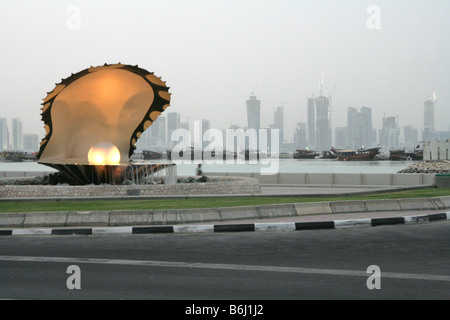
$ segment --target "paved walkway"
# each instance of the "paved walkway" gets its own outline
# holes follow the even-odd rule
[[[308,187],[304,186],[300,187],[294,186],[266,186],[262,185],[261,188],[261,193],[264,195],[296,195],[294,194],[303,195],[332,195],[355,194],[360,193],[381,192],[385,191],[388,192],[394,190],[403,190],[406,188],[400,187],[394,187],[366,186],[362,187],[358,186],[352,187],[339,187],[335,186],[319,187]]]

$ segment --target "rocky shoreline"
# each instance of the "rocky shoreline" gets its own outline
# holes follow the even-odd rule
[[[444,160],[440,161],[427,161],[415,162],[409,166],[407,168],[400,171],[397,173],[414,173],[437,174],[450,174],[450,161]]]

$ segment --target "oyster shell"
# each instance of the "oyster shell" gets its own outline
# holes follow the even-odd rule
[[[130,157],[136,148],[135,144],[141,135],[159,116],[169,106],[170,100],[169,89],[162,80],[151,73],[136,66],[123,65],[119,63],[86,69],[63,80],[50,92],[44,100],[42,109],[42,118],[47,133],[41,144],[40,150],[37,156],[39,161],[44,163],[89,164],[88,154],[91,147],[100,143],[111,143],[119,149],[121,158],[120,163],[128,163]]]
[[[40,163],[56,168],[62,172],[79,166],[128,165],[132,154],[136,148],[135,144],[141,135],[159,116],[170,104],[170,96],[169,89],[163,81],[152,73],[137,66],[125,65],[121,63],[88,68],[62,80],[44,99],[42,110],[42,119],[45,125],[46,135],[43,139],[37,157]],[[115,163],[95,163],[88,156],[94,147],[105,144],[111,145],[118,150],[120,156],[114,155]],[[82,175],[79,168],[68,170],[77,176]],[[93,169],[89,168],[89,176]]]

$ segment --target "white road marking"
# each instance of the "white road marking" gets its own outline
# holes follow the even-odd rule
[[[224,264],[180,262],[160,261],[135,260],[113,259],[80,258],[58,257],[42,257],[20,256],[0,256],[0,261],[31,262],[63,263],[72,264],[95,264],[118,265],[158,267],[182,268],[197,269],[206,269],[229,270],[268,272],[292,273],[309,274],[368,277],[367,271],[348,270],[330,269],[291,267],[251,265]],[[411,273],[403,273],[385,272],[381,271],[381,277],[385,278],[403,279],[412,280],[441,281],[450,282],[450,275],[417,274]]]

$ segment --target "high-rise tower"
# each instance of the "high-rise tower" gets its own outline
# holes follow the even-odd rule
[[[22,122],[19,118],[15,118],[13,119],[12,120],[12,148],[15,150],[22,150],[23,148],[23,139]]]
[[[282,107],[277,107],[274,113],[274,123],[273,128],[279,129],[279,145],[281,146],[284,141],[284,108]]]
[[[316,130],[315,109],[315,105],[314,98],[312,97],[307,99],[307,130],[308,134],[307,140],[308,138],[308,144],[310,148],[314,148],[316,143]]]
[[[261,101],[257,99],[255,95],[252,94],[249,99],[249,100],[246,101],[247,111],[248,129],[252,129],[256,130],[257,134],[258,134],[260,127],[260,109]]]
[[[169,112],[167,115],[167,138],[168,144],[172,145],[176,145],[176,141],[172,141],[172,133],[176,130],[181,128],[181,125],[180,114],[176,112]]]
[[[329,110],[330,102],[329,98],[324,96],[320,96],[315,99],[316,111],[316,148],[321,151],[329,150],[331,146],[331,131],[329,115]]]
[[[434,139],[435,135],[435,96],[433,98],[429,97],[428,97],[424,103],[424,123],[423,136],[423,140],[429,141]]]
[[[5,118],[0,118],[0,150],[3,150],[8,149],[8,132],[7,119]]]

